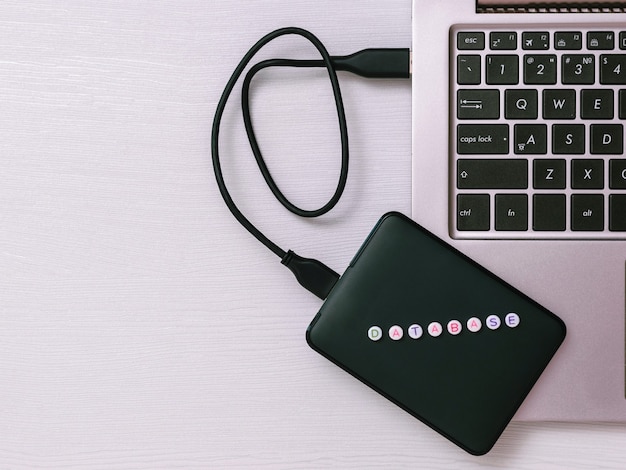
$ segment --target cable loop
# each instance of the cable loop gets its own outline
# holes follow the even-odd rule
[[[255,227],[239,210],[226,188],[219,158],[219,136],[221,121],[227,102],[238,80],[249,63],[262,47],[276,38],[286,35],[298,35],[309,41],[320,53],[322,60],[298,60],[276,59],[261,62],[251,68],[244,80],[242,92],[242,108],[247,135],[254,155],[261,172],[271,191],[281,204],[293,213],[303,217],[315,217],[325,214],[337,204],[343,192],[347,180],[349,155],[347,129],[345,114],[339,83],[331,58],[323,44],[315,35],[301,28],[289,27],[276,30],[261,38],[244,56],[229,79],[217,105],[212,128],[211,147],[213,167],[219,190],[227,206],[235,218],[256,238],[279,257],[283,258],[287,252],[279,247]],[[251,80],[258,71],[271,66],[308,67],[326,67],[329,76],[337,110],[341,140],[341,170],[337,186],[333,195],[325,205],[315,210],[304,210],[291,203],[280,190],[272,177],[260,151],[252,126],[248,100]]]

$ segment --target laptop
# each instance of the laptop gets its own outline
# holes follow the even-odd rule
[[[626,264],[626,157],[624,153],[626,103],[626,2],[534,2],[503,0],[413,0],[413,124],[412,217],[416,221],[562,318],[567,326],[568,337],[516,415],[516,420],[599,421],[626,422],[625,268]]]

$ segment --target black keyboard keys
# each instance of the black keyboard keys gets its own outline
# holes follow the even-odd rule
[[[574,119],[576,115],[576,91],[568,89],[545,89],[542,94],[543,100],[543,115],[544,119]]]
[[[600,231],[604,230],[604,196],[600,194],[575,194],[571,196],[571,229],[574,231]]]
[[[604,189],[604,160],[598,159],[573,159],[571,162],[571,185],[572,189]]]
[[[499,90],[495,89],[476,89],[468,90],[462,89],[457,91],[457,119],[497,119],[500,115],[500,111]]]
[[[525,159],[461,159],[457,161],[457,185],[458,189],[526,189],[528,186],[528,161]]]
[[[488,55],[486,59],[486,83],[490,85],[498,85],[517,84],[519,81],[519,57],[516,55]]]
[[[591,124],[590,129],[591,137],[590,150],[592,154],[623,154],[623,124]]]
[[[495,204],[496,214],[495,229],[498,231],[524,231],[528,230],[528,196],[525,194],[497,194],[495,197]]]
[[[557,78],[556,56],[549,54],[533,54],[524,56],[524,84],[556,84]]]
[[[581,25],[558,31],[553,26],[510,26],[503,28],[461,26],[455,33],[451,45],[453,52],[450,63],[454,72],[450,77],[451,109],[451,222],[459,238],[589,238],[626,239],[626,157],[624,148],[626,111],[626,29],[614,31],[592,31],[590,27]]]
[[[533,188],[538,189],[565,189],[567,180],[566,175],[566,161],[563,159],[536,159],[533,163]]]
[[[459,124],[457,127],[457,154],[507,154],[509,150],[509,126],[506,124],[496,124],[492,125],[482,124]]]
[[[561,82],[564,84],[593,84],[595,81],[595,56],[588,54],[564,54],[561,59],[561,67],[562,71]]]
[[[564,231],[566,228],[566,200],[564,194],[535,194],[533,197],[533,230],[538,231]]]
[[[457,229],[463,231],[487,231],[490,227],[490,202],[488,194],[464,195],[457,195]]]
[[[459,55],[457,58],[457,83],[460,85],[476,85],[481,83],[481,57],[478,55]]]
[[[622,54],[612,54],[608,55],[600,55],[600,84],[626,84],[626,55]]]

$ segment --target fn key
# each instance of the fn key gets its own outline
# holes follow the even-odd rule
[[[487,194],[459,194],[457,197],[457,229],[460,231],[488,231],[490,228],[490,196]]]

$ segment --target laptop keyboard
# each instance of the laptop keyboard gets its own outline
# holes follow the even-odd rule
[[[450,95],[450,219],[451,235],[456,238],[537,238],[626,239],[626,158],[624,154],[624,122],[626,118],[626,31],[597,26],[548,27],[544,25],[514,26],[477,26],[458,25],[451,28]]]

